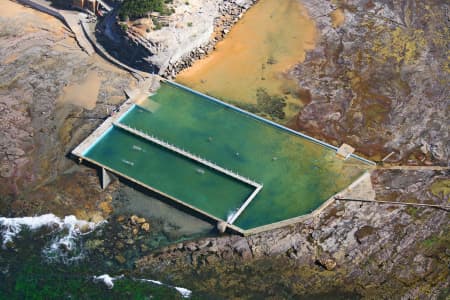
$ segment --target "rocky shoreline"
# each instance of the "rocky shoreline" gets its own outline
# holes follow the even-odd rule
[[[214,32],[208,43],[205,44],[198,47],[189,53],[183,56],[176,62],[168,64],[167,68],[160,74],[165,77],[171,79],[175,77],[179,72],[191,66],[196,61],[205,58],[208,54],[214,50],[216,44],[225,38],[226,34],[230,31],[234,24],[239,21],[247,10],[259,0],[239,0],[225,1],[227,0],[218,2],[218,17],[215,18],[214,23]]]
[[[435,298],[448,288],[448,265],[450,261],[449,242],[449,212],[436,209],[405,208],[393,205],[377,205],[336,201],[316,218],[291,226],[246,237],[234,236],[225,236],[175,244],[160,249],[151,254],[137,259],[135,263],[137,274],[143,274],[156,272],[164,274],[176,282],[189,282],[192,288],[205,292],[216,289],[223,298],[235,298],[241,295],[258,293],[258,286],[245,280],[245,274],[259,274],[258,282],[267,281],[267,286],[278,285],[289,291],[289,295],[301,296],[325,293],[338,289],[358,297],[370,298],[382,294],[391,299],[408,298]],[[371,181],[378,198],[391,199],[402,192],[400,200],[418,196],[416,201],[423,202],[445,203],[447,195],[433,192],[433,186],[446,180],[448,172],[429,172],[377,171],[372,176]],[[274,290],[264,296],[279,296],[280,290]],[[194,271],[196,278],[190,282],[188,281]],[[272,265],[269,272],[266,265]],[[315,282],[308,282],[313,277]],[[308,289],[313,286],[314,292]]]
[[[125,189],[123,183],[115,181],[104,191],[100,190],[95,170],[78,166],[65,156],[124,98],[123,90],[136,85],[135,79],[125,72],[83,53],[63,26],[23,8],[27,13],[15,18],[0,19],[2,44],[8,46],[0,49],[1,71],[0,101],[1,121],[0,212],[4,215],[24,216],[52,212],[60,216],[75,214],[78,218],[97,222],[108,217],[121,234],[106,244],[105,255],[120,263],[135,264],[132,272],[137,275],[156,274],[169,282],[184,285],[209,297],[237,298],[252,294],[256,298],[282,298],[325,295],[353,297],[401,299],[437,299],[449,296],[450,231],[449,212],[431,208],[415,208],[336,201],[314,219],[291,226],[247,237],[225,235],[178,242],[154,251],[141,246],[156,229],[147,215],[144,223],[139,223],[137,217],[111,218],[111,214],[119,205],[119,193]],[[426,77],[447,76],[441,68],[444,54],[437,45],[423,46],[414,60],[405,53],[397,53],[401,59],[388,57],[384,63],[368,64],[366,60],[358,60],[359,47],[376,54],[387,55],[391,39],[384,47],[372,48],[377,40],[371,35],[377,28],[379,36],[398,37],[396,27],[376,27],[396,22],[418,30],[430,10],[441,16],[440,4],[424,7],[421,2],[397,1],[386,9],[384,1],[363,1],[337,6],[318,0],[305,0],[304,4],[317,21],[321,34],[320,45],[291,73],[311,95],[311,102],[299,114],[293,127],[336,144],[346,140],[372,157],[380,157],[392,150],[397,151],[392,161],[405,161],[413,164],[448,163],[448,152],[444,96],[449,94],[441,80],[430,82]],[[442,204],[449,202],[449,171],[375,170],[371,176],[372,196],[377,199]],[[99,73],[102,84],[97,96],[95,108],[91,110],[57,101],[71,83],[82,83],[89,72]],[[334,28],[328,14],[338,8],[343,9],[346,19],[342,27]],[[426,30],[442,31],[441,17],[428,19]],[[242,1],[236,1],[224,10],[236,9],[235,20],[247,8],[237,8]],[[139,259],[123,255],[127,247],[139,252]],[[101,241],[90,244],[90,248],[105,248]],[[370,16],[379,11],[382,19],[365,16],[364,9]],[[414,31],[405,31],[403,36],[415,38]],[[222,39],[227,28],[217,29]],[[134,199],[134,195],[125,195],[121,198]],[[379,100],[388,110],[376,105]],[[176,74],[180,69],[174,66],[171,70]],[[9,9],[2,9],[2,14],[9,13]],[[411,42],[401,40],[400,46]],[[187,58],[186,66],[194,58]],[[200,52],[193,57],[203,57]]]

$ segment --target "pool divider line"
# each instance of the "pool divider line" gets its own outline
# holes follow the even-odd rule
[[[113,126],[117,127],[132,134],[149,141],[160,146],[204,165],[214,170],[224,174],[244,183],[249,185],[255,188],[251,195],[247,198],[243,204],[232,216],[227,222],[229,224],[233,224],[233,223],[262,189],[263,185],[243,176],[240,175],[232,171],[219,166],[216,164],[175,146],[159,139],[154,136],[149,135],[143,132],[118,122],[113,122]]]
[[[331,149],[337,152],[338,147],[332,145],[317,139],[298,131],[289,128],[259,116],[227,103],[220,100],[211,96],[207,95],[192,89],[188,87],[173,81],[164,78],[160,78],[162,81],[187,91],[194,94],[205,98],[209,100],[227,107],[231,109],[246,115],[263,122],[304,138],[315,143]],[[350,156],[354,158],[364,162],[370,165],[376,165],[376,163],[352,153]]]
[[[229,224],[233,224],[234,222],[241,214],[250,203],[253,200],[263,187],[263,185],[261,185],[257,187],[253,192],[247,199],[244,203],[231,217],[227,222]]]

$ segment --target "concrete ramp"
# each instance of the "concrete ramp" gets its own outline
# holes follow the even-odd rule
[[[112,10],[112,8],[107,4],[103,1],[102,0],[98,0],[98,4],[99,2],[108,12]]]

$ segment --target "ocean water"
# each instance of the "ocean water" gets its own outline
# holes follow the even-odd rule
[[[50,214],[41,216],[18,218],[6,218],[0,217],[0,236],[1,240],[0,257],[0,299],[154,299],[197,299],[188,288],[168,284],[157,278],[143,278],[133,275],[132,266],[120,265],[108,258],[97,250],[89,247],[90,242],[106,239],[113,234],[107,223],[94,224],[78,220],[72,215],[62,219]]]

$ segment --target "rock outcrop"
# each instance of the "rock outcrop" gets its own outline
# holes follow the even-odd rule
[[[138,29],[141,23],[139,20],[135,22],[136,26],[132,26],[125,31],[129,39],[141,45],[148,50],[150,55],[146,60],[158,69],[160,75],[171,78],[185,68],[189,67],[196,60],[203,58],[214,49],[214,45],[224,37],[235,23],[241,18],[243,14],[256,0],[234,0],[230,1],[226,0],[217,1],[213,0],[198,0],[188,1],[175,0],[172,5],[175,12],[164,20],[166,25],[157,30],[143,31]]]
[[[98,186],[98,180],[96,171],[77,167],[66,156],[74,146],[82,140],[124,98],[123,89],[128,88],[134,80],[129,74],[112,66],[95,56],[91,57],[81,51],[73,37],[60,21],[45,14],[9,1],[3,1],[0,20],[0,62],[0,196],[0,211],[2,215],[31,215],[51,212],[61,215],[74,214],[82,218],[97,219],[108,216],[111,197],[108,193],[117,188],[117,183],[112,185],[104,194]],[[103,83],[95,94],[83,89],[86,78],[98,78]],[[76,91],[75,95],[80,101],[79,105],[65,102],[63,95],[69,91],[71,86],[80,86],[81,90]],[[83,102],[93,102],[94,108],[90,110],[83,108]],[[87,81],[86,88],[91,87]]]
[[[414,164],[447,164],[450,151],[448,142],[450,124],[448,120],[449,70],[446,51],[450,37],[448,16],[449,6],[445,1],[428,2],[399,0],[393,1],[341,1],[334,4],[319,0],[304,0],[304,4],[320,29],[320,39],[316,49],[308,53],[305,62],[296,66],[290,74],[297,79],[301,88],[308,90],[311,96],[311,102],[303,108],[292,126],[337,145],[344,142],[356,147],[357,151],[377,160],[393,151],[390,161]],[[331,16],[338,9],[346,18],[340,26],[333,26]]]
[[[224,298],[233,298],[243,294],[257,294],[261,286],[269,287],[263,297],[279,295],[279,290],[270,292],[270,287],[282,285],[290,297],[322,293],[341,291],[369,297],[382,294],[389,298],[411,297],[416,298],[432,298],[448,287],[450,253],[448,249],[450,216],[447,211],[430,208],[417,208],[380,204],[337,201],[317,217],[300,224],[247,237],[227,236],[197,240],[166,247],[139,259],[135,263],[138,273],[143,274],[155,272],[165,274],[173,280],[188,282],[193,289],[205,292],[212,289]],[[416,202],[445,204],[450,195],[438,192],[432,187],[448,180],[448,172],[383,170],[374,172],[372,181],[378,200],[394,199],[400,201],[414,198]],[[257,284],[249,282],[246,274],[258,274]],[[194,269],[196,274],[195,279],[190,279]],[[222,279],[213,282],[212,277]],[[312,285],[315,291],[309,290]]]

